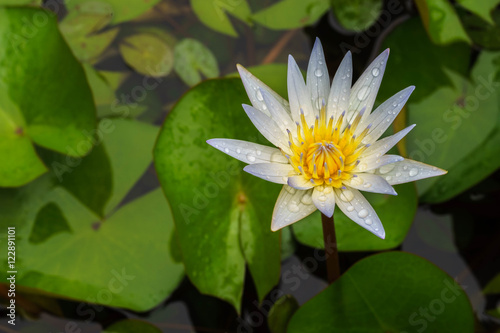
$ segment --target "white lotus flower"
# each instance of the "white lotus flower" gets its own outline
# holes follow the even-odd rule
[[[350,51],[346,54],[335,75],[331,85],[320,40],[317,38],[309,61],[306,84],[293,56],[289,56],[287,80],[289,103],[240,65],[238,69],[248,95],[253,106],[243,105],[244,110],[257,128],[276,148],[238,140],[224,139],[210,139],[207,143],[233,157],[249,164],[244,170],[260,178],[284,185],[277,200],[272,217],[271,230],[276,231],[305,217],[318,209],[330,218],[336,205],[353,221],[381,238],[385,238],[385,232],[381,222],[373,208],[359,191],[396,195],[393,185],[445,174],[444,170],[395,155],[385,154],[416,125],[410,126],[394,135],[378,140],[400,112],[413,90],[414,85],[402,90],[383,103],[373,113],[372,110],[385,68],[389,53],[388,49],[375,59],[351,88],[352,64]]]

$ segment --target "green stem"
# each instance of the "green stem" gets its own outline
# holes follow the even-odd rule
[[[323,234],[325,249],[325,253],[327,269],[328,282],[331,284],[340,277],[340,271],[338,254],[338,250],[335,231],[334,220],[333,216],[329,217],[321,213],[322,219]]]

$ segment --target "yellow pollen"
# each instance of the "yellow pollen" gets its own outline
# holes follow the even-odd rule
[[[320,115],[316,118],[313,126],[309,126],[302,111],[301,110],[300,123],[296,122],[296,138],[288,131],[291,151],[290,161],[296,172],[301,174],[315,186],[326,184],[338,188],[342,187],[342,181],[352,178],[352,171],[359,162],[357,157],[368,147],[360,142],[367,135],[368,129],[367,129],[357,136],[353,134],[361,120],[364,110],[354,119],[352,124],[347,126],[342,132],[342,127],[345,116],[345,112],[335,121],[332,117],[327,119],[325,106],[321,106]]]

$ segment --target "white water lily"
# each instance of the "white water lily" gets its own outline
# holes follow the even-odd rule
[[[238,69],[247,93],[253,106],[243,105],[244,110],[257,128],[276,148],[239,140],[225,139],[211,139],[206,142],[230,156],[249,164],[243,169],[248,173],[272,182],[284,184],[276,203],[272,218],[271,229],[275,231],[302,219],[318,209],[328,217],[332,216],[336,205],[353,221],[381,238],[385,238],[385,232],[381,222],[373,208],[360,191],[397,195],[392,185],[445,174],[444,170],[399,156],[385,154],[394,146],[416,125],[411,126],[391,136],[378,140],[400,112],[413,90],[413,85],[399,92],[380,105],[375,111],[371,113],[384,72],[389,53],[388,49],[375,59],[351,88],[352,64],[350,51],[345,55],[334,77],[331,85],[320,40],[316,39],[307,70],[307,85],[293,57],[289,56],[287,79],[289,103],[240,65]]]

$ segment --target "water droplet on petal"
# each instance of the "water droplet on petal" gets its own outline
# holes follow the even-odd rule
[[[229,153],[229,149],[227,148],[225,148],[224,151],[226,154]]]
[[[375,78],[376,77],[380,74],[380,70],[377,68],[373,68],[372,70],[372,74]]]
[[[260,150],[257,150],[256,153],[259,157],[262,153]]]
[[[349,190],[343,190],[340,195],[341,200],[345,201],[346,202],[351,202],[349,201],[353,200],[354,196],[353,192]]]
[[[237,148],[236,151],[239,155],[241,153],[241,149],[239,148]]]
[[[354,206],[348,206],[347,209],[348,212],[352,212],[354,210]]]
[[[307,193],[301,198],[301,201],[303,204],[308,205],[312,204],[312,199],[311,194]]]
[[[299,207],[297,203],[295,201],[291,201],[288,205],[287,207],[289,211],[295,213],[299,211]]]
[[[261,91],[259,90],[256,91],[256,96],[257,100],[262,101],[263,101],[263,97]]]
[[[361,101],[365,100],[368,96],[370,91],[370,87],[366,86],[364,86],[358,91],[357,98]]]
[[[248,161],[253,162],[256,160],[255,156],[254,156],[251,154],[247,154],[247,157]]]
[[[418,170],[417,168],[412,168],[409,172],[409,176],[411,176],[412,177],[417,175],[419,171]]]
[[[365,188],[369,188],[373,185],[372,184],[368,182],[364,184],[363,187]]]
[[[289,186],[286,186],[285,188],[290,194],[294,194],[296,191],[295,189]],[[282,178],[286,178],[288,177],[284,177]]]
[[[393,170],[395,166],[394,164],[388,164],[386,165],[385,165],[379,168],[379,171],[381,174],[385,174]]]
[[[392,180],[392,176],[387,176],[386,179],[387,181],[391,181]]]
[[[369,213],[368,212],[366,209],[362,209],[362,210],[358,212],[358,217],[363,218],[367,217]]]
[[[321,77],[323,74],[322,70],[318,68],[319,69],[316,69],[314,73],[316,77]]]
[[[371,225],[373,223],[371,219],[367,218],[367,220],[366,218],[364,222],[366,223],[364,224]]]

